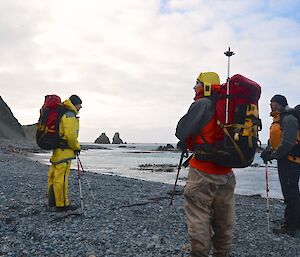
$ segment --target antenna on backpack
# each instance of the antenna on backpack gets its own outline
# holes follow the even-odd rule
[[[227,85],[226,100],[226,104],[225,115],[226,113],[225,120],[225,124],[228,124],[229,120],[229,98],[230,92],[229,88],[230,82],[230,57],[234,55],[235,53],[231,51],[230,52],[230,47],[227,49],[229,50],[223,53],[228,57],[228,68]]]

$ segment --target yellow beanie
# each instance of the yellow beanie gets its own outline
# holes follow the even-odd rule
[[[201,72],[198,77],[197,80],[204,83],[205,84],[220,84],[220,82],[219,75],[217,73],[213,72]]]

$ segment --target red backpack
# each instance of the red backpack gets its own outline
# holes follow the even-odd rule
[[[220,93],[216,103],[216,113],[218,126],[218,130],[215,138],[220,140],[216,144],[216,151],[223,154],[217,154],[217,158],[213,161],[217,164],[230,167],[247,167],[252,163],[256,150],[258,142],[258,133],[261,129],[261,120],[259,119],[258,102],[261,92],[261,88],[259,84],[239,74],[236,74],[230,78],[229,89],[229,96],[227,96],[227,83],[224,83],[221,87]],[[228,107],[226,111],[227,100],[228,98]]]
[[[36,137],[36,141],[39,147],[45,150],[49,150],[59,148],[63,149],[68,147],[67,141],[62,138],[59,133],[59,125],[61,117],[69,110],[63,106],[60,97],[56,95],[46,95],[44,103],[40,111],[40,115],[37,127]]]
[[[255,82],[241,75],[237,74],[230,78],[229,83],[229,95],[227,89],[227,83],[220,85],[211,85],[211,91],[213,94],[207,94],[208,98],[212,101],[213,110],[207,116],[205,121],[201,115],[197,117],[197,101],[194,101],[193,114],[183,116],[177,126],[176,135],[180,140],[188,144],[188,148],[194,152],[196,159],[200,160],[213,162],[218,165],[225,167],[240,168],[249,166],[253,161],[258,142],[258,132],[261,128],[261,120],[259,119],[258,102],[261,92],[261,87]],[[213,115],[217,121],[217,125],[212,132],[213,143],[208,142],[201,133],[206,130]],[[205,92],[201,92],[200,98],[206,97]],[[197,142],[202,140],[202,144]],[[198,112],[201,113],[200,109]]]

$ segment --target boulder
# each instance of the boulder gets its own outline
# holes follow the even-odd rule
[[[114,135],[112,142],[112,144],[123,144],[123,142],[121,138],[120,137],[119,133],[117,131]]]
[[[100,144],[110,144],[110,140],[109,139],[106,135],[107,134],[103,133],[95,140],[95,143]]]
[[[14,140],[14,141],[27,139],[21,125],[18,121],[14,116],[11,110],[8,106],[3,100],[1,96],[0,97],[0,137],[1,139]]]

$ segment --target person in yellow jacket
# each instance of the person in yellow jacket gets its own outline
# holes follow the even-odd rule
[[[75,210],[77,207],[69,204],[68,193],[68,179],[70,171],[71,163],[72,159],[76,159],[76,154],[79,154],[81,148],[78,141],[79,125],[79,120],[76,115],[82,107],[81,105],[82,103],[81,99],[76,95],[72,95],[71,97],[63,102],[63,106],[69,110],[63,115],[59,124],[59,133],[63,140],[67,140],[68,148],[62,149],[54,149],[51,159],[50,158],[51,165],[48,172],[48,188],[49,206],[52,207],[56,206],[56,211],[62,211]]]

